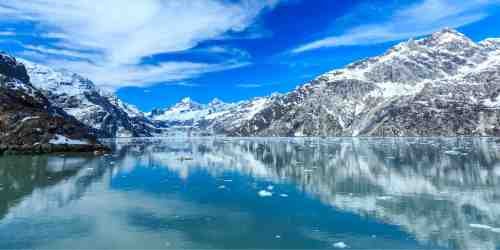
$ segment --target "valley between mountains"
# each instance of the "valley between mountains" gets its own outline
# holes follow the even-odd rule
[[[355,62],[343,68],[326,73],[288,93],[273,95],[235,103],[226,103],[216,98],[208,104],[200,104],[188,98],[167,109],[156,109],[148,113],[143,113],[133,106],[123,102],[116,95],[101,90],[85,77],[65,70],[51,68],[0,53],[0,152],[13,148],[37,148],[41,151],[50,151],[50,145],[68,145],[88,149],[99,148],[96,138],[174,136],[279,136],[283,137],[318,136],[500,136],[500,39],[487,39],[477,43],[455,30],[446,29],[425,38],[403,42],[390,49],[383,55]]]

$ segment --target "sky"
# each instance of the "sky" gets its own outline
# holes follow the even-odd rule
[[[1,0],[0,5],[0,50],[44,65],[71,70],[92,80],[98,87],[116,92],[119,97],[146,112],[154,108],[167,108],[187,96],[201,103],[208,103],[214,98],[232,102],[289,91],[321,74],[367,57],[379,55],[395,44],[411,38],[424,36],[447,27],[457,29],[477,41],[490,37],[500,37],[500,0],[253,0],[149,0],[133,1],[111,0]]]

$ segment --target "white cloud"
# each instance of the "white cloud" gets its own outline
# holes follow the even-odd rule
[[[96,59],[97,55],[95,54],[81,52],[74,50],[65,49],[59,48],[50,48],[45,46],[23,45],[24,49],[43,55],[54,56],[61,56],[75,58],[92,60],[90,59]]]
[[[291,52],[298,53],[328,47],[374,44],[405,39],[430,34],[445,27],[456,28],[482,20],[489,15],[487,8],[491,5],[500,3],[498,0],[469,0],[465,1],[445,0],[423,0],[404,9],[399,9],[386,21],[358,26],[350,29],[342,35],[328,37],[300,46]]]
[[[139,1],[101,0],[97,5],[95,1],[79,0],[32,0],[28,1],[10,0],[3,0],[0,4],[0,19],[11,21],[31,20],[36,23],[39,30],[35,31],[39,36],[50,40],[49,44],[36,47],[32,45],[27,49],[42,54],[56,54],[58,50],[60,55],[87,59],[91,58],[92,62],[78,61],[77,72],[84,73],[99,84],[118,87],[124,85],[144,85],[171,79],[181,79],[190,78],[203,73],[241,66],[241,62],[230,61],[219,64],[204,64],[189,62],[174,62],[145,66],[141,63],[143,59],[156,54],[189,50],[204,41],[223,37],[229,32],[240,32],[251,26],[261,12],[276,5],[279,0],[242,0],[238,2],[217,0],[143,0]]]
[[[0,36],[15,36],[16,34],[15,32],[11,31],[0,31]]]
[[[183,80],[197,77],[206,73],[228,70],[249,65],[245,62],[238,63],[234,62],[225,62],[217,64],[199,63],[184,61],[166,62],[155,65],[119,65],[103,67],[98,64],[94,64],[84,61],[54,60],[48,59],[47,62],[50,65],[62,65],[71,71],[78,72],[86,76],[92,76],[103,77],[99,82],[100,87],[111,89],[117,89],[124,86],[147,86],[156,83],[167,83],[181,85],[186,85]]]

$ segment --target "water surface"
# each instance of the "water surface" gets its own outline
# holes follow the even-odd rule
[[[67,155],[35,156],[12,156],[0,158],[0,248],[73,249],[222,249],[332,249],[344,247],[351,249],[500,249],[500,156],[495,138],[404,139],[206,139],[132,139],[107,142],[115,149],[114,154],[103,156]]]

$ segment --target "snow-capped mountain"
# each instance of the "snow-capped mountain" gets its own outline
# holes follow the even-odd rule
[[[226,135],[230,129],[238,128],[247,121],[253,118],[253,116],[262,110],[269,102],[269,98],[257,98],[253,100],[234,103],[226,103],[217,98],[206,104],[201,104],[194,101],[189,98],[185,98],[167,110],[154,110],[146,115],[159,127],[165,128],[168,134],[177,134],[218,135]]]
[[[500,75],[500,39],[489,39],[476,43],[457,31],[450,29],[445,29],[426,38],[404,42],[392,48],[383,55],[356,62],[342,69],[329,72],[287,94],[276,94],[250,101],[223,105],[221,109],[214,111],[210,106],[194,104],[188,99],[168,110],[153,112],[150,118],[164,126],[172,128],[180,126],[184,129],[205,131],[210,134],[222,134],[232,136],[417,136],[500,135]]]
[[[456,30],[446,29],[423,39],[404,42],[390,49],[386,54],[354,63],[345,68],[327,73],[287,94],[272,97],[261,110],[237,127],[228,129],[228,134],[234,136],[444,136],[467,135],[500,135],[500,39],[488,39],[477,44]]]
[[[22,63],[26,65],[27,71],[33,85],[42,91],[53,104],[61,108],[66,112],[81,122],[95,129],[97,137],[137,137],[152,136],[157,130],[144,116],[137,108],[123,102],[113,94],[100,90],[89,80],[75,73],[70,72],[66,70],[58,70],[23,60]]]
[[[455,30],[445,29],[426,38],[404,42],[390,49],[383,55],[356,62],[342,69],[331,71],[286,94],[279,94],[236,103],[225,103],[217,99],[208,104],[200,104],[188,98],[165,110],[156,109],[146,114],[123,102],[114,95],[97,89],[91,81],[77,74],[62,70],[57,70],[25,61],[27,72],[34,87],[41,90],[52,104],[93,129],[98,137],[134,137],[153,136],[158,134],[169,135],[287,136],[421,136],[500,135],[500,46],[500,39],[489,39],[476,43]],[[9,70],[20,70],[15,67]]]
[[[78,121],[58,107],[53,105],[45,96],[42,92],[33,86],[27,73],[25,66],[13,57],[0,53],[0,154],[7,152],[41,153],[75,151],[83,151],[106,150],[103,146],[97,143],[96,138],[90,134],[91,129]]]

